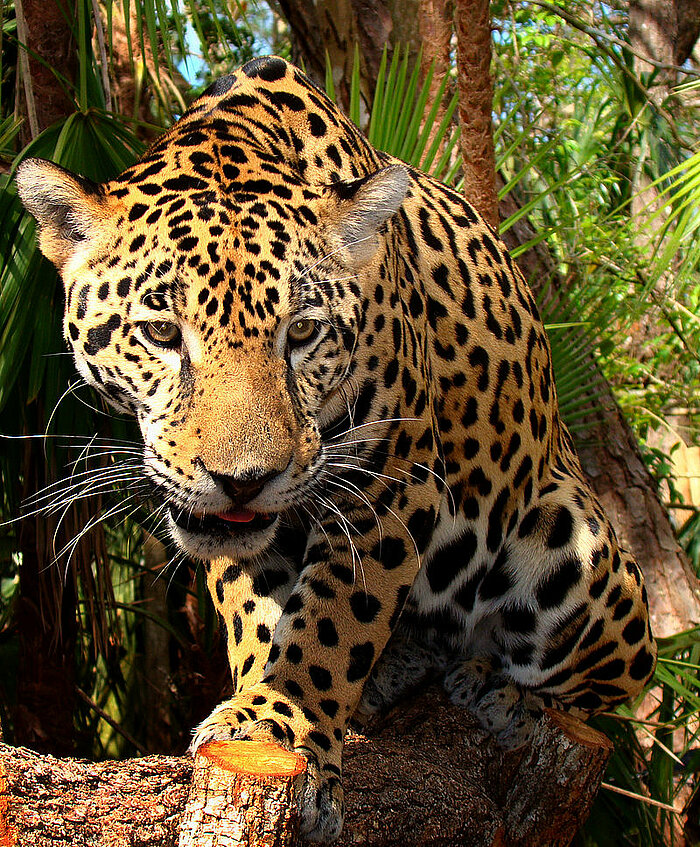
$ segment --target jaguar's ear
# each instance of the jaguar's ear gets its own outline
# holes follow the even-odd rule
[[[39,226],[39,245],[42,252],[60,270],[77,249],[95,230],[101,216],[104,201],[98,185],[46,160],[35,158],[27,158],[19,165],[16,176],[19,195],[25,207],[35,218]]]
[[[378,245],[377,235],[379,230],[400,208],[408,191],[410,179],[407,169],[400,165],[390,165],[368,176],[353,181],[334,183],[330,189],[339,204],[336,211],[336,231],[341,243],[340,248],[349,264],[358,268],[367,263],[376,252]]]

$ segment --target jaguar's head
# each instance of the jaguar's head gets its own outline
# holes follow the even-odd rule
[[[41,250],[58,267],[66,289],[65,333],[81,375],[113,405],[135,415],[141,428],[145,471],[167,507],[172,538],[187,554],[204,560],[217,556],[252,557],[271,545],[280,514],[311,502],[323,483],[324,429],[345,416],[357,390],[353,375],[361,348],[366,282],[376,275],[385,225],[400,207],[410,183],[406,169],[391,165],[359,180],[310,187],[283,164],[264,169],[250,152],[238,181],[230,184],[212,164],[206,177],[190,167],[205,150],[189,151],[189,171],[167,146],[156,156],[148,156],[113,182],[97,185],[40,159],[25,159],[16,174],[21,199],[39,224]]]

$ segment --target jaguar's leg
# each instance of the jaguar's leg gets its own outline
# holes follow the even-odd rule
[[[385,515],[381,533],[374,523],[365,535],[350,540],[334,521],[310,532],[301,573],[290,576],[291,589],[272,634],[269,624],[256,620],[255,626],[241,629],[240,610],[253,601],[257,610],[261,580],[250,583],[251,595],[245,600],[245,590],[236,593],[235,603],[227,604],[227,585],[223,586],[222,618],[230,641],[238,642],[230,658],[239,668],[237,694],[217,708],[197,729],[194,748],[208,741],[235,738],[271,740],[303,754],[308,762],[306,780],[299,799],[303,835],[310,840],[325,842],[336,840],[343,821],[342,748],[346,727],[356,709],[366,681],[396,625],[420,562],[414,546],[405,537],[403,523]],[[433,501],[439,496],[429,482],[406,490],[407,510],[417,492]],[[367,520],[365,513],[347,508],[344,514],[348,522]],[[246,580],[245,565],[237,579]],[[432,528],[426,521],[426,533]]]

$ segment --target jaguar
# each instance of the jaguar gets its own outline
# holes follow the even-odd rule
[[[543,705],[586,715],[608,709],[638,694],[653,671],[656,656],[641,568],[619,542],[578,461],[570,435],[559,416],[549,344],[530,290],[499,238],[459,193],[371,146],[352,122],[299,70],[280,58],[264,57],[215,82],[138,161],[113,180],[99,185],[43,160],[28,157],[17,170],[18,194],[38,223],[41,250],[59,269],[65,288],[65,335],[80,373],[112,406],[136,416],[143,437],[142,472],[165,511],[175,547],[202,564],[230,662],[233,692],[194,732],[193,749],[213,739],[268,739],[305,755],[309,767],[298,800],[303,834],[311,841],[332,842],[343,827],[342,745],[348,723],[385,709],[428,677],[439,677],[453,701],[466,705],[505,748],[522,745]]]

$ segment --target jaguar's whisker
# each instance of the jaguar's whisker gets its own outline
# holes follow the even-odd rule
[[[419,563],[421,558],[417,542],[405,523],[394,510],[387,506],[385,507],[387,511],[392,515],[403,528],[413,545]],[[378,475],[374,477],[385,486],[385,488],[390,489],[390,486],[380,477],[384,475]],[[348,484],[348,481],[341,477],[336,476],[336,479],[342,480],[343,483]],[[394,479],[394,481],[401,485],[406,483]],[[348,489],[348,493],[355,493],[353,492]],[[363,470],[362,472],[368,473]]]
[[[117,469],[110,468],[109,472],[87,475],[82,479],[71,481],[66,480],[41,490],[24,501],[24,506],[39,507],[35,510],[39,512],[45,509],[50,509],[54,502],[60,502],[66,499],[75,500],[87,497],[94,493],[105,493],[108,487],[124,482],[137,481],[141,479],[141,475],[137,474],[138,467],[124,467]],[[26,512],[21,516],[27,516]]]
[[[330,484],[350,493],[366,505],[373,515],[376,523],[380,540],[383,536],[383,527],[379,515],[369,499],[360,488],[353,483],[328,471],[327,470],[324,476]]]

